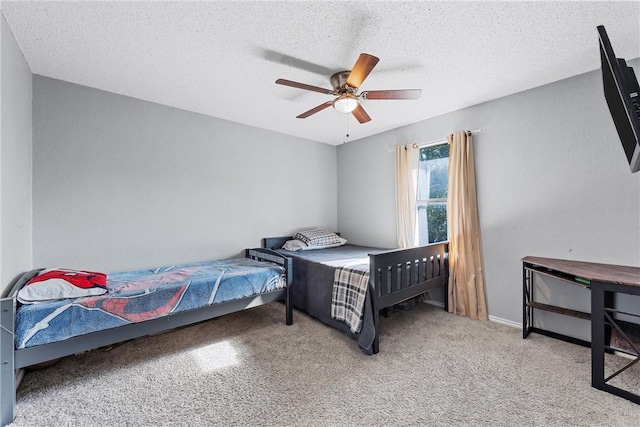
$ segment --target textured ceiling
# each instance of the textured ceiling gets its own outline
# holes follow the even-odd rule
[[[628,59],[640,57],[640,2],[507,2],[255,1],[162,2],[85,1],[53,2],[2,1],[2,11],[33,73],[321,142],[339,144],[599,68],[597,25],[605,25],[617,56]],[[274,84],[277,77],[328,88],[331,73],[351,68],[362,51],[380,57],[380,61],[360,89],[365,90],[421,88],[423,96],[417,101],[364,100],[362,104],[373,120],[360,125],[353,116],[341,114],[330,108],[303,120],[294,116],[331,99],[330,96]]]

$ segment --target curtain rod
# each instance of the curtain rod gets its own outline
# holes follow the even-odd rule
[[[431,141],[419,144],[415,143],[413,145],[414,148],[421,148],[440,143],[447,141],[447,137],[444,137],[446,138]],[[472,134],[477,133],[481,133],[482,129],[480,128],[475,130],[469,131],[468,132]]]

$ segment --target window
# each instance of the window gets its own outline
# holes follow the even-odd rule
[[[421,148],[419,156],[418,191],[417,209],[420,245],[444,241],[448,240],[447,233],[447,221],[446,217],[447,201],[449,143],[445,143]]]

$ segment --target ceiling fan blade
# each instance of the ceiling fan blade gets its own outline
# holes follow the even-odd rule
[[[315,107],[297,116],[296,117],[296,118],[303,119],[308,117],[331,106],[333,102],[334,101],[328,101]]]
[[[371,100],[378,99],[384,99],[388,100],[397,99],[417,99],[421,96],[422,90],[420,89],[409,89],[405,90],[385,90],[369,91],[365,91],[361,93],[361,98]]]
[[[277,85],[278,84],[292,87],[307,90],[321,93],[330,95],[334,94],[333,90],[326,89],[302,83],[292,81],[284,79],[279,79],[275,81]]]
[[[371,119],[364,109],[359,103],[356,108],[352,113],[357,120],[362,124],[370,121]]]
[[[365,53],[361,53],[359,57],[348,77],[346,83],[349,87],[354,88],[359,88],[363,82],[378,62],[379,58]]]

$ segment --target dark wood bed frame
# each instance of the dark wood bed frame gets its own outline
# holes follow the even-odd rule
[[[448,312],[448,257],[449,245],[447,241],[413,248],[392,250],[381,253],[369,255],[370,265],[370,283],[375,331],[375,337],[373,345],[373,354],[379,353],[380,321],[380,311],[439,287],[444,287],[444,310]],[[272,249],[279,249],[291,236],[284,237],[272,237],[264,238],[262,243],[265,248]]]
[[[291,259],[271,250],[260,248],[245,250],[245,256],[255,260],[273,262],[284,267],[286,271],[287,287],[277,290],[187,311],[175,313],[155,319],[137,323],[128,324],[118,327],[75,337],[62,341],[20,349],[15,349],[15,319],[17,304],[16,296],[19,290],[42,269],[36,269],[21,275],[9,289],[6,296],[0,299],[0,425],[4,426],[13,422],[15,415],[16,393],[16,379],[21,369],[26,367],[112,344],[192,324],[280,300],[285,300],[286,325],[292,325],[292,311],[290,293],[290,287],[292,276],[292,266]]]

